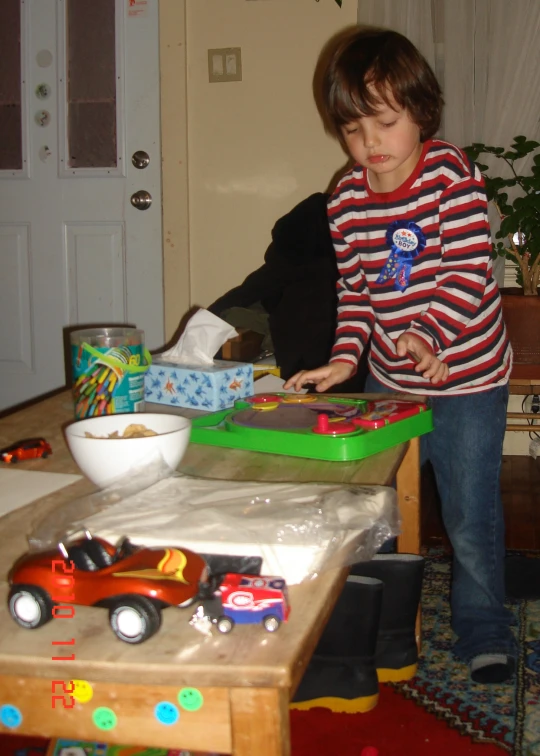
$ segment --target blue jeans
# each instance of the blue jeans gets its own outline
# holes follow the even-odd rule
[[[505,542],[504,518],[500,490],[500,477],[508,398],[508,386],[504,386],[467,395],[428,397],[433,415],[434,431],[421,437],[421,462],[431,461],[437,482],[445,528],[453,548],[453,570],[451,594],[452,628],[457,637],[454,653],[465,662],[482,653],[516,655],[515,641],[511,629],[512,615],[504,606],[505,591],[504,574]],[[365,392],[392,392],[369,374],[366,384]]]

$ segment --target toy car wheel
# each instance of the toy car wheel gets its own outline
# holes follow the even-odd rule
[[[38,587],[29,585],[18,585],[12,587],[9,594],[8,601],[9,610],[12,617],[20,626],[29,629],[35,629],[43,625],[52,619],[52,612],[53,604],[48,594],[42,589]]]
[[[217,619],[216,626],[219,632],[223,634],[227,634],[231,632],[234,627],[234,620],[226,616],[222,616]]]
[[[277,616],[273,615],[266,615],[263,620],[263,625],[266,630],[271,633],[275,632],[279,629],[281,622]]]
[[[135,596],[116,601],[109,613],[109,619],[112,630],[120,640],[132,644],[142,643],[157,632],[161,624],[161,612],[152,601],[143,596]]]

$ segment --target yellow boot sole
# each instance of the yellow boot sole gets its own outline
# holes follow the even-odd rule
[[[394,682],[400,682],[408,680],[414,677],[417,672],[417,665],[416,663],[400,669],[382,668],[376,668],[379,683]]]
[[[365,713],[372,710],[378,703],[379,693],[372,696],[366,696],[354,699],[347,699],[335,697],[323,697],[301,702],[291,702],[290,709],[305,711],[318,707],[329,709],[336,713]]]

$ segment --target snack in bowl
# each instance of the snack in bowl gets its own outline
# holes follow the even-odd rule
[[[83,473],[100,488],[104,488],[147,464],[158,454],[171,469],[175,470],[186,451],[191,431],[191,421],[179,415],[164,413],[131,413],[99,416],[74,421],[64,429],[66,442],[75,461]]]
[[[152,430],[141,424],[131,424],[121,433],[116,430],[106,436],[101,437],[104,438],[115,438],[119,439],[124,438],[137,438],[158,435],[157,432]],[[85,436],[91,438],[99,438],[86,430]]]

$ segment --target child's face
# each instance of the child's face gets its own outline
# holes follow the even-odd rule
[[[392,102],[392,107],[382,101],[376,115],[360,117],[342,127],[343,138],[351,155],[360,165],[368,170],[371,188],[376,191],[387,192],[392,191],[401,185],[410,175],[416,166],[422,151],[422,145],[420,139],[420,129],[411,119],[408,112]]]

